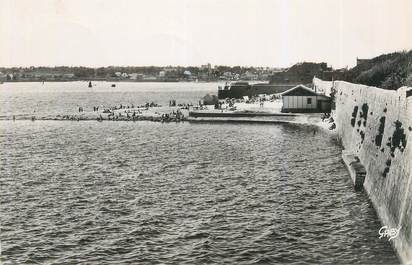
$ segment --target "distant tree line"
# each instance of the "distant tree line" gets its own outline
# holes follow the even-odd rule
[[[100,67],[96,68],[79,66],[73,67],[66,66],[46,67],[41,66],[37,67],[12,67],[10,68],[0,67],[0,72],[11,73],[19,73],[23,74],[32,73],[65,74],[74,74],[74,76],[78,78],[109,77],[115,77],[117,72],[132,74],[130,73],[136,73],[148,75],[158,75],[161,70],[168,69],[178,75],[176,76],[182,76],[185,71],[190,71],[191,74],[197,75],[201,73],[207,73],[214,76],[220,76],[226,72],[230,72],[233,74],[241,74],[247,71],[254,72],[262,71],[261,68],[250,67],[236,66],[215,66],[209,69],[203,67],[193,66],[181,67],[183,66],[116,66]]]

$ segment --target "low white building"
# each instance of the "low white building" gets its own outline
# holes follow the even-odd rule
[[[282,108],[282,112],[329,112],[331,108],[331,98],[321,94],[316,93],[315,91],[303,85],[299,85],[285,91],[281,95],[283,104]]]
[[[189,70],[185,70],[183,74],[186,76],[191,76],[192,75],[190,71]]]
[[[129,78],[132,80],[142,80],[144,76],[144,74],[138,73],[131,73],[130,75],[129,73]]]
[[[71,79],[75,77],[74,73],[66,73],[61,76],[66,79]]]

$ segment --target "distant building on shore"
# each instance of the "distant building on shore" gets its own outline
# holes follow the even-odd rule
[[[372,60],[370,59],[361,59],[357,57],[356,60],[356,65],[358,65],[370,62]]]
[[[212,68],[210,63],[208,63],[204,65],[201,65],[200,70],[203,71],[211,72],[211,70]]]
[[[341,69],[335,70],[330,67],[325,63],[304,62],[296,64],[289,68],[283,71],[274,73],[270,78],[270,83],[280,85],[287,85],[286,84],[295,86],[301,84],[310,84],[314,76],[321,78],[323,80],[328,80],[328,81],[340,79],[345,74],[346,69]]]
[[[62,74],[62,78],[65,79],[71,79],[75,78],[75,77],[74,73],[64,73],[66,74]]]
[[[133,73],[129,74],[129,79],[134,80],[143,80],[144,76],[144,74],[138,73]]]
[[[331,98],[322,94],[317,93],[311,89],[303,85],[298,85],[282,93],[282,100],[283,104],[282,108],[282,112],[306,113],[307,112],[330,112],[331,108]]]
[[[123,73],[122,72],[121,77],[126,79],[130,77],[129,76],[127,73]]]
[[[249,82],[243,81],[236,81],[232,82],[227,82],[222,86],[218,86],[218,99],[235,98],[240,99],[247,95],[249,98],[263,94],[269,95],[272,94],[277,94],[282,92],[292,87],[289,85],[274,85],[265,83],[261,83],[249,84]]]

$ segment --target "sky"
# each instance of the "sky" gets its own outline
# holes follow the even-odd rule
[[[356,58],[369,58],[385,53],[412,49],[412,0],[35,0],[0,0],[0,66],[89,66],[94,67],[114,65],[118,66],[173,65],[199,65],[209,63],[213,65],[288,67],[296,63],[305,61],[326,62],[335,68],[355,66]]]

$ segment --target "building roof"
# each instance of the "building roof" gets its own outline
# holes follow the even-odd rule
[[[303,85],[298,85],[296,86],[291,88],[280,94],[283,96],[313,96],[317,95],[317,93],[311,89]]]
[[[287,90],[280,94],[283,96],[320,96],[320,97],[328,99],[330,97],[324,96],[326,95],[316,93],[315,91],[303,85],[298,85],[294,87]]]

